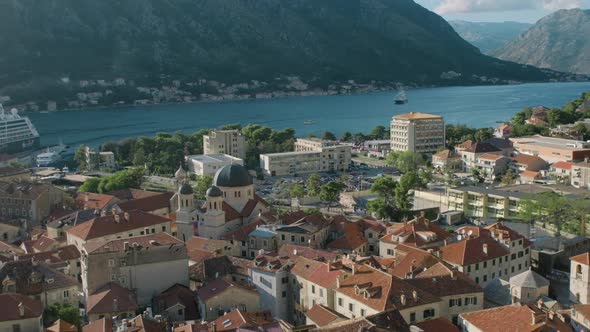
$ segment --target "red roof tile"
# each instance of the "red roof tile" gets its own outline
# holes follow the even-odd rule
[[[32,299],[24,295],[11,293],[0,294],[0,322],[10,321],[23,319],[40,317],[43,313],[43,305],[40,301]],[[20,316],[19,305],[22,305],[24,309],[24,315]]]
[[[88,296],[87,305],[87,312],[90,314],[103,314],[134,311],[139,307],[135,299],[135,295],[131,291],[124,288],[116,283],[108,283],[93,294]]]
[[[346,320],[347,318],[328,308],[318,304],[310,308],[305,314],[305,315],[319,327],[320,327],[342,320]]]
[[[443,260],[457,265],[464,266],[486,261],[508,255],[509,251],[502,245],[490,238],[481,236],[479,237],[469,238],[440,248]]]
[[[439,318],[431,319],[415,324],[418,327],[425,332],[460,332],[460,329],[452,323],[449,319],[444,317]]]
[[[96,320],[91,322],[87,325],[83,327],[82,331],[85,332],[113,332],[113,323],[111,318],[101,318],[103,319]]]
[[[66,232],[84,240],[89,240],[123,232],[127,232],[132,230],[139,229],[165,223],[170,223],[170,220],[166,218],[141,211],[127,211],[129,218],[125,218],[125,213],[121,213],[114,215],[111,214],[106,216],[96,218],[66,230]],[[119,221],[115,220],[118,215]]]
[[[559,161],[555,163],[551,166],[557,169],[560,169],[571,170],[573,164],[569,162],[561,161]]]
[[[578,263],[586,265],[590,265],[590,252],[587,252],[585,253],[571,257],[570,260]]]
[[[159,194],[136,199],[130,200],[126,202],[116,204],[122,211],[140,210],[145,212],[149,212],[161,209],[170,209],[170,201],[174,194],[174,193],[168,192]]]

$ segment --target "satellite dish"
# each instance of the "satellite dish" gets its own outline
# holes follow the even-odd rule
[[[462,240],[462,236],[460,235],[458,235],[457,238],[458,241],[461,241]]]
[[[471,230],[470,231],[469,229],[468,234],[470,237],[473,233],[473,231]]]

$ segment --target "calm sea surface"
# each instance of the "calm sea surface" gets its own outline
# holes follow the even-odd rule
[[[181,131],[191,133],[204,128],[214,128],[225,124],[236,123],[249,124],[254,123],[269,126],[275,129],[293,128],[299,136],[331,131],[339,135],[345,131],[356,132],[367,132],[378,125],[388,125],[392,115],[413,111],[443,115],[447,123],[464,124],[476,127],[495,126],[497,121],[509,120],[515,112],[527,106],[560,107],[586,91],[590,91],[590,82],[577,83],[560,83],[530,84],[507,86],[455,87],[408,90],[409,104],[400,106],[393,105],[395,92],[340,96],[299,97],[266,100],[168,105],[157,105],[57,112],[43,114],[37,113],[28,115],[39,131],[43,145],[57,144],[61,139],[65,144],[73,146],[84,144],[95,146],[107,141],[136,136],[149,136],[159,132]],[[303,125],[306,120],[315,121],[310,125]]]

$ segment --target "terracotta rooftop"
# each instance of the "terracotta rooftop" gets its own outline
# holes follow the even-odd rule
[[[483,237],[473,237],[441,247],[441,256],[443,260],[453,264],[464,266],[482,262],[505,256],[509,254],[509,252],[505,247],[489,237]]]
[[[0,280],[12,279],[15,283],[15,288],[18,293],[32,296],[41,294],[45,291],[66,288],[76,287],[80,286],[77,280],[49,266],[43,262],[35,262],[31,260],[19,260],[17,261],[10,261],[0,265]]]
[[[354,264],[354,273],[347,273],[347,278],[340,278],[340,286],[336,291],[356,300],[376,310],[381,311],[395,308],[399,310],[441,301],[439,298],[423,290],[418,288],[399,278],[379,270],[366,265],[358,265]]]
[[[495,152],[499,152],[503,151],[493,145],[488,143],[481,142],[478,142],[474,143],[468,148],[464,151],[467,152],[479,154]]]
[[[560,319],[556,313],[552,320],[548,316],[548,314],[533,306],[523,305],[509,305],[501,307],[466,313],[460,315],[469,325],[473,326],[481,331],[492,332],[502,332],[511,331],[528,332],[551,331],[569,332],[573,331],[571,327]]]
[[[29,199],[33,200],[38,198],[41,195],[51,190],[52,186],[46,184],[42,184],[25,182],[8,182],[0,181],[0,196],[15,198],[25,199]]]
[[[571,257],[570,260],[578,263],[586,265],[590,265],[590,252],[587,252],[585,253]]]
[[[439,259],[430,253],[424,250],[401,244],[403,245],[397,245],[394,252],[394,258],[395,263],[393,267],[389,269],[390,273],[401,278],[406,278],[407,276],[430,267],[439,262]]]
[[[535,156],[528,155],[524,154],[521,154],[512,158],[515,163],[527,166],[527,169],[533,165],[534,164],[539,162],[546,163],[542,158]]]
[[[560,169],[571,170],[571,169],[573,165],[572,163],[563,161],[559,161],[553,164],[552,165],[553,168]]]
[[[87,326],[86,324],[82,329],[83,332],[113,332],[113,323],[111,318],[105,318],[107,317],[90,322]]]
[[[93,239],[115,234],[157,225],[171,222],[167,218],[136,210],[124,213],[112,214],[96,218],[66,230],[67,233],[86,241]]]
[[[388,234],[379,240],[395,244],[400,243],[411,246],[420,247],[429,247],[432,243],[442,241],[451,237],[451,236],[446,230],[423,217],[419,217],[407,222],[395,224],[388,228]]]
[[[431,319],[415,324],[419,328],[424,332],[460,332],[460,329],[456,326],[447,318],[443,317],[438,317],[440,318]]]
[[[138,189],[120,189],[122,190],[118,190],[106,193],[108,195],[114,196],[123,201],[133,200],[135,199],[139,199],[160,194],[161,193],[151,191],[147,191]]]
[[[437,263],[437,264],[418,274],[412,279],[406,279],[406,281],[416,287],[426,291],[431,294],[440,297],[456,295],[479,293],[483,293],[483,289],[468,276],[460,272],[450,268],[443,263]]]
[[[223,236],[224,240],[247,241],[249,238],[249,234],[257,228],[257,226],[264,225],[265,223],[262,219],[257,219],[254,221],[244,225],[237,229]]]
[[[438,119],[442,119],[442,116],[417,112],[411,112],[403,114],[393,116],[394,119],[405,120],[425,120]]]
[[[132,312],[138,309],[138,305],[135,298],[135,294],[116,283],[112,282],[102,287],[88,297],[87,304],[87,312],[90,314],[107,314],[121,312]]]
[[[66,321],[59,319],[58,320],[54,322],[51,326],[46,329],[46,332],[78,332],[78,328],[74,325]]]
[[[302,257],[297,257],[291,270],[291,273],[325,288],[335,288],[337,284],[337,278],[345,273],[345,272],[336,267],[340,267],[339,262],[331,263],[324,263]],[[330,264],[334,264],[335,268],[330,266]]]
[[[223,279],[217,279],[207,283],[207,284],[197,290],[197,297],[204,302],[224,292],[228,289],[233,287],[237,288],[241,288],[247,291],[254,292],[258,294],[255,290],[253,290],[249,287],[243,286],[229,280]]]
[[[505,158],[503,155],[491,153],[487,153],[482,155],[478,158],[481,159],[493,161],[496,161],[500,159]]]
[[[537,178],[540,174],[539,172],[531,171],[522,171],[524,172],[520,173],[520,177],[525,178],[533,179]]]
[[[114,196],[105,194],[89,193],[81,193],[76,196],[75,201],[78,207],[83,208],[104,210],[110,208],[112,204],[116,203],[119,200]]]
[[[491,236],[497,239],[500,239],[500,237],[504,240],[508,240],[512,241],[521,240],[523,241],[523,247],[528,247],[532,244],[527,238],[514,230],[505,225],[502,221],[497,223],[493,224],[484,228],[489,232]]]
[[[282,257],[287,257],[294,260],[298,257],[304,257],[308,259],[320,261],[325,262],[333,261],[341,256],[341,254],[330,251],[320,249],[316,249],[304,246],[295,245],[289,244],[283,244],[279,250],[278,255]]]
[[[310,308],[305,314],[307,318],[314,322],[317,326],[321,327],[338,321],[347,320],[347,318],[332,310],[322,305],[317,304]]]
[[[163,332],[167,331],[165,323],[157,321],[154,319],[140,315],[128,320],[128,327],[120,332]]]
[[[351,223],[343,224],[341,228],[343,235],[331,242],[327,244],[327,249],[334,250],[343,250],[350,251],[355,250],[364,245],[368,243],[367,239],[366,239],[360,224],[355,222],[356,223]]]
[[[39,317],[43,314],[43,305],[40,301],[32,299],[22,294],[6,293],[2,293],[0,296],[0,322],[4,322]],[[19,306],[20,304],[24,309],[24,315],[20,315]]]
[[[112,252],[120,252],[125,251],[126,244],[130,248],[134,247],[147,248],[163,246],[168,246],[169,249],[176,248],[179,246],[184,246],[183,242],[169,234],[165,232],[161,232],[152,234],[119,239],[112,240],[107,242],[100,241],[96,242],[89,242],[83,246],[88,254],[94,254]]]
[[[433,158],[438,158],[442,160],[448,160],[453,154],[450,150],[446,149],[445,149],[438,152],[433,155]]]
[[[186,286],[178,284],[175,284],[154,297],[153,302],[157,309],[157,312],[161,314],[166,310],[178,304],[182,304],[185,308],[184,311],[186,320],[193,320],[198,318],[198,307],[196,297],[196,293]]]
[[[253,328],[257,331],[267,331],[266,327],[270,325],[278,325],[278,322],[276,322],[269,311],[251,312],[247,312],[237,309],[236,309],[218,318],[214,321],[208,324],[209,326],[209,330],[212,330],[213,323],[215,326],[215,330],[219,332],[231,331],[235,331],[244,329],[245,331],[252,330],[248,328]],[[275,330],[280,332],[280,329]]]

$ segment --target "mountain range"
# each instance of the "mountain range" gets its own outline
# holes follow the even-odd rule
[[[402,82],[420,85],[481,84],[481,76],[503,80],[540,81],[557,78],[560,74],[489,57],[461,38],[444,19],[409,0],[78,0],[12,0],[0,2],[0,81],[1,93],[51,94],[59,88],[59,78],[66,76],[73,80],[123,77],[147,84],[158,82],[164,77],[188,80],[203,77],[224,82],[241,82],[251,80],[272,80],[279,76],[296,75],[318,84],[354,80],[363,82],[378,81]]]
[[[471,22],[457,20],[459,21],[448,21],[451,25],[460,36],[478,48],[485,54],[490,54],[497,49],[503,46],[530,28],[533,24],[516,22]]]
[[[539,20],[535,25],[512,41],[490,54],[502,59],[565,72],[584,74],[590,74],[590,10],[573,9],[569,10],[560,10]]]

